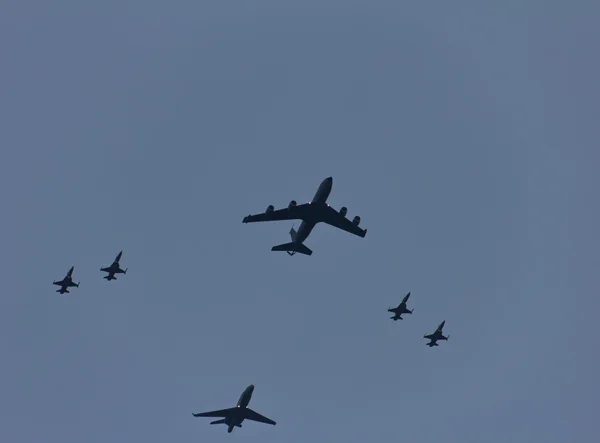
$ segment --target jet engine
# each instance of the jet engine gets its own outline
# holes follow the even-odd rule
[[[361,218],[359,216],[355,216],[352,222],[353,222],[354,225],[358,226],[360,224]]]
[[[342,207],[339,212],[341,216],[345,217],[347,213],[347,209],[346,207]]]
[[[274,207],[273,205],[269,205],[266,210],[265,212],[268,213],[272,212],[273,210],[274,212]]]
[[[288,209],[292,209],[292,208],[296,207],[297,203],[295,200],[292,200],[289,204]]]

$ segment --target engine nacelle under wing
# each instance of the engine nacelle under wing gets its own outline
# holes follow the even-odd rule
[[[273,205],[269,205],[266,210],[266,211],[264,212],[269,213],[274,211],[274,207]]]
[[[288,209],[292,209],[292,208],[296,207],[297,203],[295,200],[293,200],[289,203],[288,208]]]
[[[359,226],[361,219],[359,216],[355,216],[352,222],[354,225]]]
[[[347,213],[347,209],[346,207],[342,207],[339,212],[341,216],[345,217]]]

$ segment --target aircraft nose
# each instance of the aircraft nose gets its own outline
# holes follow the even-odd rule
[[[333,178],[331,175],[329,178],[328,176],[325,180],[330,183],[332,183],[333,179]]]

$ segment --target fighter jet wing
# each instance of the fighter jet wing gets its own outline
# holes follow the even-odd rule
[[[208,412],[193,414],[194,417],[229,417],[235,408],[226,408],[228,409],[217,410]]]
[[[367,231],[366,229],[362,229],[344,216],[343,216],[338,212],[330,206],[327,206],[326,215],[325,219],[321,220],[325,223],[337,228],[358,236],[361,237],[365,237]]]
[[[276,422],[252,410],[253,409],[246,408],[245,411],[245,419],[264,423],[274,425],[276,425]]]
[[[308,208],[310,204],[306,203],[289,208],[284,208],[253,215],[249,215],[243,218],[243,223],[261,222],[268,221],[278,221],[300,219],[302,218],[302,216]]]

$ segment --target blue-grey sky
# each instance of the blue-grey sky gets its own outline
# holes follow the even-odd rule
[[[320,442],[581,443],[598,441],[598,315],[599,187],[600,97],[598,56],[600,7],[593,1],[416,1],[154,1],[14,1],[0,6],[0,191],[2,195],[2,291],[0,310],[0,440],[7,443]],[[288,241],[289,222],[242,225],[244,215],[311,199],[323,177],[335,177],[329,204],[360,216],[369,234],[363,239],[319,225],[305,243],[315,252],[311,257],[270,252],[271,246]],[[250,422],[232,433],[190,414],[232,406],[249,383],[257,385],[250,407],[279,422],[275,427]],[[109,265],[120,249],[129,274],[109,284],[98,268]],[[414,315],[393,323],[386,311],[410,291]],[[62,298],[53,285],[73,264],[80,287]],[[430,350],[422,337],[445,319],[450,340]]]

